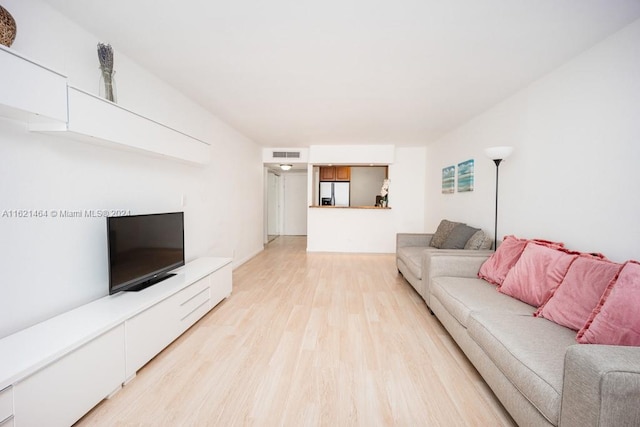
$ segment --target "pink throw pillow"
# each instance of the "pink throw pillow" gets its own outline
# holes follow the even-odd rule
[[[514,236],[505,236],[503,241],[492,256],[482,264],[477,276],[491,283],[497,285],[501,285],[509,271],[518,260],[524,249],[527,243],[527,239],[519,239]]]
[[[603,294],[598,305],[594,310],[586,323],[577,335],[577,342],[582,343],[635,346],[640,346],[640,314],[638,310],[640,306],[640,263],[636,261],[628,261],[622,268],[615,279],[610,282]]]
[[[621,269],[623,265],[601,259],[602,255],[597,254],[598,258],[588,255],[583,255],[577,258],[571,265],[565,277],[550,299],[536,311],[535,316],[545,318],[561,325],[579,331],[588,319],[607,286]]]
[[[495,252],[481,267],[477,276],[483,279],[490,283],[501,286],[511,268],[516,264],[528,242],[534,242],[540,245],[555,248],[562,248],[565,244],[541,239],[535,239],[531,240],[525,239],[520,239],[512,235],[504,236],[503,241]]]
[[[564,278],[571,264],[579,256],[558,249],[529,242],[526,246],[518,261],[508,273],[503,283],[499,288],[500,292],[511,296],[533,306],[539,307],[548,300]]]

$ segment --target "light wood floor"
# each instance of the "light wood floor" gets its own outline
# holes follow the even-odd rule
[[[307,254],[305,237],[280,237],[269,244],[263,252],[233,272],[233,294],[137,373],[137,377],[109,400],[104,401],[77,423],[82,426],[142,425],[147,426],[173,425],[338,426],[510,426],[514,424],[486,385],[420,298],[397,272],[392,255]]]

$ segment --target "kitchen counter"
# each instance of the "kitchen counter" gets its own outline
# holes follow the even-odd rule
[[[307,252],[340,252],[363,253],[395,253],[395,218],[394,213],[397,209],[393,210],[389,207],[361,206],[344,207],[330,206],[315,206],[307,208]]]
[[[313,206],[309,206],[309,208],[321,208],[326,209],[324,208],[337,209],[365,209],[380,210],[391,209],[391,207],[366,206],[334,206],[326,205],[322,206],[318,205],[311,205]]]

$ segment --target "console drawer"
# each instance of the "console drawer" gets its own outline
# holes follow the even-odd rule
[[[0,425],[4,426],[8,420],[13,417],[13,389],[11,385],[0,392]]]
[[[208,304],[210,291],[208,285],[198,293],[180,305],[180,319],[181,321],[188,317],[195,309],[204,304]]]
[[[200,303],[200,305],[194,306],[191,311],[185,313],[181,320],[181,325],[182,331],[186,330],[207,314],[210,309],[209,305],[209,298],[208,298]]]
[[[188,304],[190,300],[197,296],[205,289],[209,288],[210,281],[210,277],[208,276],[204,278],[189,286],[178,293],[178,300],[181,306]]]

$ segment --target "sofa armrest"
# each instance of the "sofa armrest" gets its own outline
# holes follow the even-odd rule
[[[423,256],[422,264],[423,272],[428,272],[429,283],[432,278],[445,276],[448,277],[463,277],[476,278],[481,265],[494,253],[490,250],[448,250],[444,250],[430,251]]]
[[[493,254],[493,251],[487,250],[444,250],[439,249],[432,251],[426,251],[422,258],[422,265],[424,294],[423,298],[430,307],[430,297],[433,278],[438,277],[461,277],[476,278],[481,265]]]
[[[428,234],[426,233],[397,233],[396,238],[396,249],[403,247],[429,247],[429,245],[433,236],[433,233]]]
[[[581,426],[640,426],[640,347],[577,344],[569,347],[566,353],[560,420],[560,426],[564,427]]]

